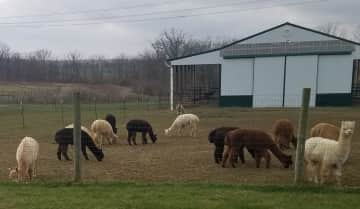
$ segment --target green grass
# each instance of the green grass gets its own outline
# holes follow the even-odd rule
[[[156,209],[169,208],[208,208],[225,209],[238,208],[261,209],[299,209],[312,208],[319,209],[358,208],[360,203],[360,188],[311,187],[307,186],[298,187],[292,186],[252,186],[230,185],[198,184],[136,184],[132,183],[70,184],[60,183],[32,184],[26,185],[22,184],[2,183],[0,186],[0,208],[4,208],[11,209],[16,208],[37,209],[54,208],[58,209],[67,208],[87,209],[136,208],[152,208]]]

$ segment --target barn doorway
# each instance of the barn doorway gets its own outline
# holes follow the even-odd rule
[[[174,74],[174,104],[180,103],[183,104],[218,104],[219,99],[220,95],[220,71],[221,65],[217,64],[202,64],[200,65],[179,65],[173,66]]]
[[[351,95],[352,93],[353,102],[360,104],[360,59],[358,59],[353,61],[353,65],[352,88]]]

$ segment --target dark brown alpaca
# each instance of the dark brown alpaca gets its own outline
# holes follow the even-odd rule
[[[226,135],[225,142],[225,146],[223,156],[222,166],[224,167],[230,155],[231,166],[235,167],[235,159],[238,154],[243,161],[244,156],[242,151],[245,146],[248,150],[252,150],[254,152],[256,163],[256,167],[259,168],[261,159],[263,156],[267,162],[266,167],[269,167],[271,157],[267,150],[269,150],[276,156],[286,169],[293,163],[291,157],[281,152],[281,151],[277,146],[272,139],[270,135],[263,131],[255,129],[236,129],[238,130],[231,131]]]
[[[294,129],[293,125],[291,121],[286,119],[280,119],[276,121],[275,122],[273,126],[274,138],[276,144],[278,144],[279,148],[282,150],[286,149],[290,149],[290,144],[291,142],[295,148],[297,144],[297,140],[294,134]]]

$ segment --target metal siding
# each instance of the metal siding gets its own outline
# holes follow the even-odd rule
[[[188,65],[207,64],[221,64],[222,60],[222,59],[220,56],[220,52],[219,50],[217,51],[211,52],[194,56],[176,60],[172,61],[171,60],[171,65]]]
[[[285,96],[285,107],[297,107],[301,106],[302,96],[302,88],[311,88],[310,102],[310,106],[315,106],[316,92],[317,65],[318,56],[288,56],[286,61]]]
[[[254,107],[282,107],[283,93],[284,71],[284,67],[285,57],[270,57],[268,58],[255,58],[254,73],[254,90],[253,103]]]
[[[320,94],[329,93],[351,93],[352,73],[352,55],[330,55],[328,56],[319,56],[319,69],[318,88],[318,92],[316,92]]]
[[[292,42],[305,41],[312,41],[331,40],[335,40],[337,39],[333,38],[323,35],[309,31],[289,25],[283,25],[285,26],[270,31],[241,42],[242,44],[249,43],[259,43],[280,42],[284,42],[288,41]]]
[[[253,65],[253,59],[239,59],[235,60],[228,60],[224,61],[222,65],[221,76],[221,96],[242,95],[252,95],[252,87]]]

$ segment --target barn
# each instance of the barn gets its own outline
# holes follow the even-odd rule
[[[172,109],[174,103],[181,102],[195,102],[210,98],[220,106],[261,107],[297,107],[301,106],[302,88],[311,88],[310,106],[347,106],[351,105],[354,97],[359,96],[360,43],[338,37],[298,25],[287,22],[218,48],[191,55],[169,59],[170,66],[170,101]]]

